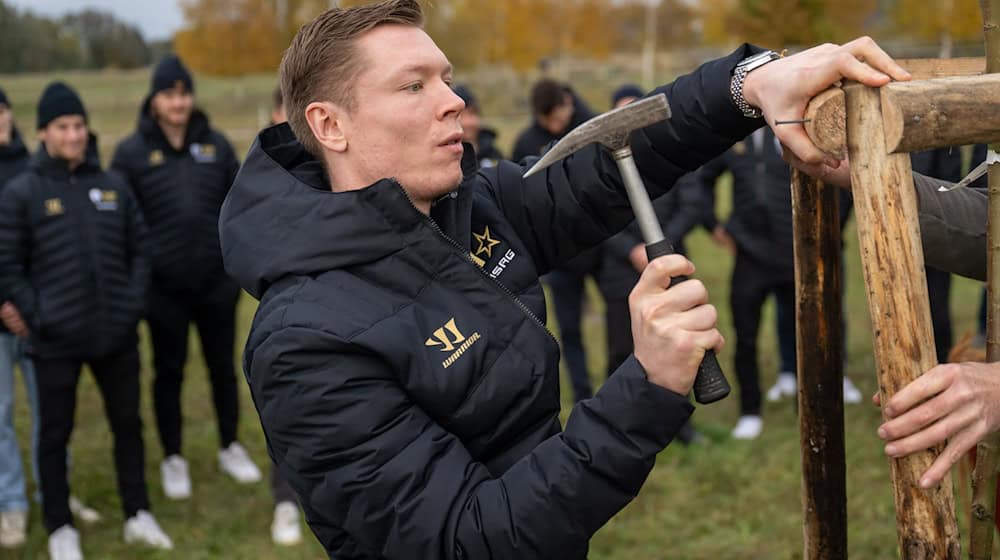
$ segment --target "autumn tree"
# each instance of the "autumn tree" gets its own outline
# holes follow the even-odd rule
[[[940,45],[940,57],[950,57],[953,43],[957,41],[980,42],[982,38],[982,15],[977,0],[898,0],[892,12],[893,20],[893,29],[896,33]]]

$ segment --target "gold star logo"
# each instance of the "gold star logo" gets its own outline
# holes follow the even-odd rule
[[[484,232],[480,234],[473,233],[473,237],[478,241],[479,245],[475,252],[475,256],[485,253],[488,259],[492,257],[492,248],[502,242],[500,240],[491,238],[488,226],[485,226]]]

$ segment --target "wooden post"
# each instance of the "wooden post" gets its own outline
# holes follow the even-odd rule
[[[843,393],[843,359],[841,241],[838,189],[819,182],[797,170],[792,171],[792,200],[794,231],[799,419],[801,447],[804,560],[835,560],[847,558],[846,488]]]
[[[919,232],[916,195],[913,188],[910,158],[905,154],[888,155],[882,116],[880,91],[857,84],[845,86],[847,141],[863,268],[874,337],[874,352],[882,401],[886,402],[900,389],[936,364],[923,256]],[[918,487],[919,478],[940,452],[938,448],[889,461],[895,500],[898,542],[901,555],[904,560],[959,559],[960,551],[950,475],[935,489],[923,490]]]
[[[989,560],[992,556],[998,463],[1000,463],[1000,454],[998,436],[994,434],[978,444],[972,484],[973,491],[972,514],[970,521],[970,558],[974,560]],[[1000,361],[1000,294],[997,289],[1000,282],[1000,166],[992,165],[989,169],[988,275],[987,290],[987,362]],[[1000,30],[997,19],[1000,15],[1000,0],[979,0],[983,16],[987,72],[1000,72]],[[996,143],[989,147],[994,151],[1000,148]]]

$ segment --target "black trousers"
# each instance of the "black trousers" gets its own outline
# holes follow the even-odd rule
[[[558,324],[562,349],[562,358],[567,368],[574,396],[574,402],[590,398],[593,394],[588,372],[583,344],[581,327],[582,301],[584,294],[586,274],[566,269],[555,269],[545,277],[551,288],[552,301]]]
[[[951,284],[951,273],[925,266],[931,316],[935,342],[935,347],[938,363],[947,363],[953,339],[952,324],[950,314],[950,305],[949,301]]]
[[[194,322],[197,327],[205,360],[208,367],[221,447],[227,447],[237,438],[238,409],[238,392],[233,360],[236,306],[240,288],[228,281],[219,284],[213,292],[198,298],[165,293],[154,286],[151,290],[150,303],[147,317],[153,346],[155,375],[153,387],[154,407],[158,431],[165,456],[181,454],[182,434],[181,390],[187,354],[190,322]]]
[[[51,360],[35,358],[40,414],[39,472],[44,523],[50,533],[64,525],[72,524],[73,518],[68,506],[69,488],[67,477],[67,448],[74,425],[77,385],[84,360],[62,359]],[[137,349],[133,348],[126,352],[99,359],[86,361],[93,373],[104,402],[105,414],[112,430],[114,442],[114,459],[118,489],[125,518],[133,517],[139,509],[150,509],[144,471],[144,451],[141,420],[139,414],[140,391],[139,374],[140,367]]]
[[[773,294],[779,303],[789,309],[794,309],[794,275],[775,272],[774,268],[758,261],[743,252],[737,252],[732,278],[730,301],[736,338],[735,365],[740,394],[741,415],[758,415],[761,410],[761,392],[759,378],[758,352],[757,341],[760,327],[762,307],[768,295]],[[795,333],[792,329],[784,335],[792,338],[786,342],[795,349]]]
[[[605,299],[606,338],[607,344],[607,376],[609,377],[634,352],[634,342],[632,336],[632,331],[630,311],[627,299]]]
[[[272,495],[275,505],[279,503],[287,501],[297,503],[298,499],[296,494],[287,481],[281,474],[278,468],[272,461],[271,468],[271,485]]]

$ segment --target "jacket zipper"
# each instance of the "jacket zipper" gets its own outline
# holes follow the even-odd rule
[[[415,212],[419,213],[421,216],[436,233],[440,237],[462,256],[467,263],[471,266],[494,287],[515,303],[517,307],[548,335],[550,339],[558,345],[556,338],[542,321],[512,292],[497,280],[489,275],[473,261],[469,253],[456,241],[444,233],[433,219],[419,210],[415,205],[409,195],[398,182],[393,179],[392,181],[401,191]]]

